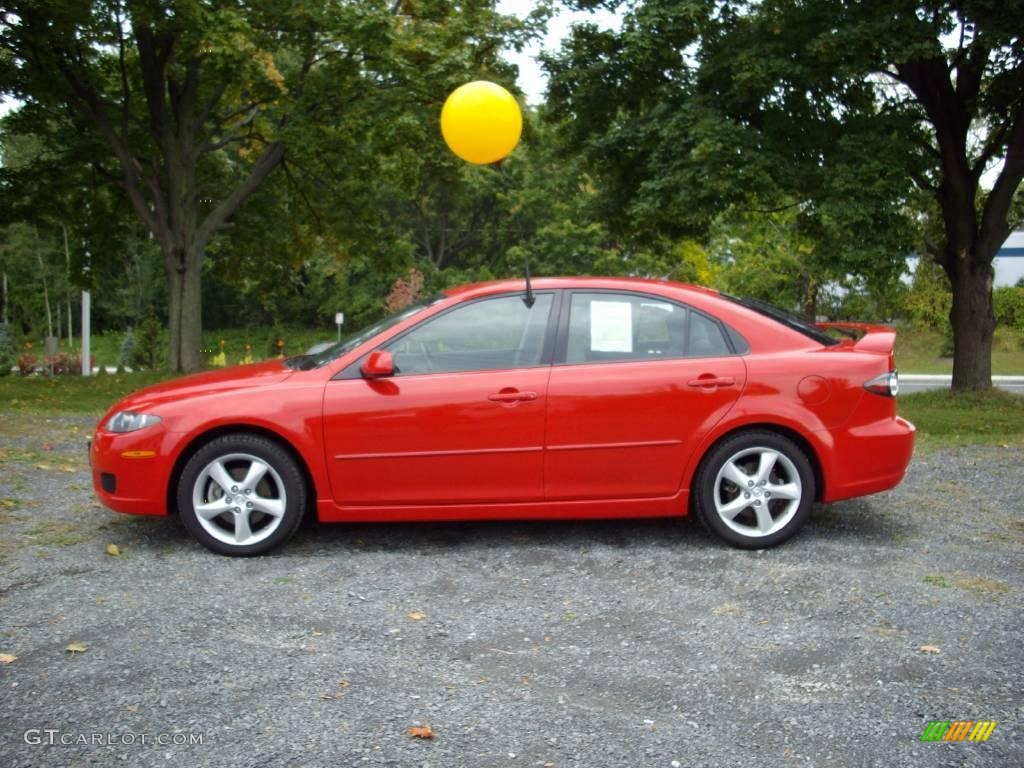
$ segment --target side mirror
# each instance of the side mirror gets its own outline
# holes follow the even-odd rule
[[[378,349],[371,352],[361,367],[361,372],[364,378],[372,379],[391,376],[395,373],[393,357],[391,352],[383,349]]]

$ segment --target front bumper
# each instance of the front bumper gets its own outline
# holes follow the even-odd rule
[[[168,515],[166,492],[173,462],[172,451],[173,441],[170,434],[158,425],[129,433],[111,433],[100,429],[94,434],[89,446],[89,455],[94,491],[103,505],[117,512],[144,515]]]

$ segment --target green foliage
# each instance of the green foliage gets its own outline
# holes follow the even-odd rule
[[[18,357],[16,345],[11,337],[9,326],[4,323],[0,323],[0,376],[6,376],[11,374]]]
[[[125,333],[120,348],[117,363],[117,367],[119,371],[132,368],[136,365],[137,353],[137,346],[135,336],[133,329],[129,327]]]
[[[1019,331],[1024,331],[1024,287],[1018,286],[1005,286],[993,290],[993,307],[996,324],[1015,329]]]
[[[904,297],[904,310],[915,327],[939,330],[949,329],[949,314],[952,302],[952,294],[948,278],[943,270],[927,254],[918,258],[911,287]]]
[[[153,315],[149,315],[140,323],[136,337],[136,344],[132,358],[132,368],[154,370],[164,367],[166,344],[166,334],[159,320]]]

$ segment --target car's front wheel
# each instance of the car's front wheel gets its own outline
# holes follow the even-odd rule
[[[695,479],[696,509],[701,520],[710,530],[731,545],[751,549],[772,547],[792,537],[804,524],[815,497],[815,478],[809,459],[794,441],[775,432],[753,430],[732,436],[713,448],[702,463]]]
[[[177,490],[177,505],[183,525],[203,545],[219,553],[238,556],[250,556],[263,554],[282,544],[293,535],[301,520],[306,501],[306,488],[302,472],[290,454],[275,442],[260,436],[249,434],[231,434],[215,438],[199,449],[189,460],[182,471]]]

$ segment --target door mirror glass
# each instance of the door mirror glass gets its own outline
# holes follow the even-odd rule
[[[394,374],[394,365],[392,353],[386,350],[379,349],[371,352],[363,364],[361,368],[362,375],[366,378],[370,379],[390,376]]]

